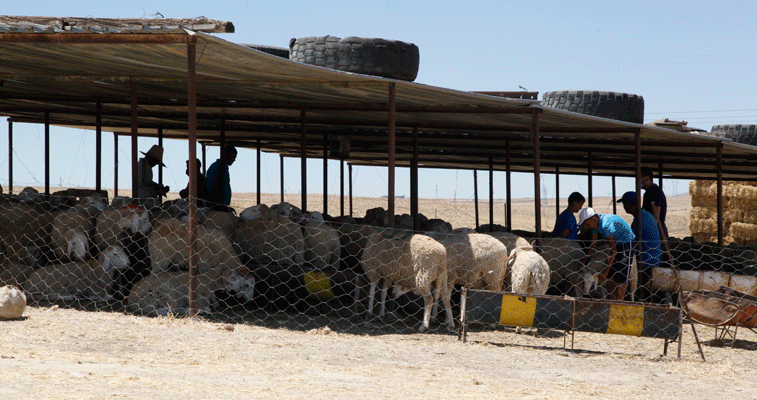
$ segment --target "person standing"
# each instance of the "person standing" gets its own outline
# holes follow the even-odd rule
[[[237,151],[235,147],[227,144],[221,151],[221,157],[217,160],[208,168],[206,178],[209,201],[213,203],[228,206],[230,205],[232,193],[230,182],[229,168],[234,162],[237,155]]]
[[[637,267],[639,275],[639,301],[646,302],[651,302],[652,298],[651,287],[652,274],[653,268],[659,266],[662,251],[661,247],[660,234],[656,220],[653,215],[646,210],[642,209],[640,213],[641,219],[641,254],[637,262]],[[625,211],[635,217],[630,227],[633,232],[637,232],[637,212],[636,193],[633,191],[628,191],[617,202],[622,203]]]
[[[153,145],[147,153],[143,152],[144,156],[138,160],[138,183],[137,192],[139,198],[159,198],[166,195],[169,190],[169,186],[163,186],[153,180],[152,168],[156,165],[166,166],[162,162],[163,148],[157,145]]]
[[[197,190],[196,194],[198,201],[198,206],[203,207],[205,206],[205,202],[208,198],[208,192],[206,179],[204,175],[201,170],[201,161],[198,159],[196,159],[196,186]],[[180,198],[188,198],[189,194],[189,190],[190,186],[188,181],[187,187],[179,192]],[[186,175],[189,176],[189,160],[185,163],[187,164]]]
[[[573,192],[568,198],[568,207],[560,214],[556,220],[554,229],[552,233],[552,237],[560,237],[575,241],[578,241],[578,226],[574,214],[578,212],[582,209],[585,202],[584,196],[577,192]]]
[[[665,220],[667,209],[667,203],[665,194],[659,186],[653,182],[654,177],[653,172],[650,167],[641,167],[641,185],[645,192],[643,196],[642,208],[654,216],[655,214],[655,207],[659,212],[659,218],[665,237],[668,237],[668,232]]]
[[[582,231],[588,230],[591,236],[591,243],[583,260],[584,266],[588,261],[589,257],[595,252],[599,241],[604,241],[610,250],[606,269],[602,277],[606,284],[609,298],[613,300],[624,300],[632,258],[633,244],[635,236],[628,224],[620,217],[614,214],[598,214],[592,208],[588,207],[581,210],[579,214],[579,226]]]

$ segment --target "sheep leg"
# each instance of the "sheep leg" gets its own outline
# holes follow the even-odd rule
[[[434,302],[434,296],[430,293],[425,293],[423,296],[425,308],[424,306],[424,314],[423,321],[419,329],[419,332],[423,333],[429,328],[430,324],[431,312]]]
[[[381,318],[385,317],[386,309],[386,301],[388,290],[389,285],[389,281],[388,280],[384,278],[382,282],[381,289],[380,288],[381,293],[379,309],[379,314],[377,315]]]
[[[368,306],[367,319],[370,319],[373,315],[374,302],[376,287],[376,283],[372,282],[370,284],[368,296]]]
[[[445,320],[445,324],[447,327],[448,331],[454,331],[455,325],[453,316],[451,308],[451,294],[452,288],[448,287],[442,292],[442,302],[445,309],[445,313],[446,315]],[[461,313],[464,312],[461,308]],[[435,305],[438,303],[435,301]]]

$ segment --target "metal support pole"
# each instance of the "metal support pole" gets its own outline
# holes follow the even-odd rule
[[[163,168],[162,163],[158,163],[158,182],[161,186],[163,183]],[[163,128],[159,127],[157,132],[158,138],[158,144],[161,148],[165,148],[163,146]],[[196,159],[196,155],[190,154],[189,159]]]
[[[138,198],[138,103],[136,81],[131,80],[130,84],[131,94],[131,158],[131,167],[132,177],[131,181],[132,185],[132,198]]]
[[[348,170],[349,176],[348,180],[349,200],[349,213],[350,217],[353,217],[353,193],[352,176],[353,178],[352,169],[352,164],[348,162]]]
[[[345,208],[344,199],[345,195],[344,180],[345,176],[344,175],[344,157],[340,158],[340,216],[344,216],[345,214]]]
[[[188,148],[189,168],[189,191],[188,195],[189,199],[189,308],[190,315],[197,315],[197,308],[198,268],[199,258],[197,244],[197,176],[196,153],[197,121],[196,102],[197,98],[196,93],[196,36],[190,36],[188,39],[187,57],[188,65]]]
[[[555,185],[556,189],[555,193],[556,209],[556,218],[560,218],[559,217],[561,210],[560,210],[559,179],[559,166],[555,166],[555,181],[556,181]]]
[[[201,158],[202,166],[202,171],[203,175],[206,175],[207,168],[206,157],[206,146],[203,142],[203,144],[201,144],[201,154],[202,160]]]
[[[660,163],[658,163],[658,185],[661,190],[662,190],[663,186],[663,165],[660,161]]]
[[[512,231],[512,215],[511,192],[511,144],[509,138],[506,142],[506,228],[508,232]]]
[[[257,139],[256,146],[256,154],[257,158],[256,161],[257,165],[256,180],[256,186],[257,194],[256,198],[257,202],[256,204],[261,204],[261,141]]]
[[[723,205],[722,196],[723,192],[722,165],[722,142],[718,142],[716,146],[717,158],[717,223],[718,245],[722,247],[724,243],[723,242],[724,231],[723,220]]]
[[[226,132],[226,121],[225,117],[222,117],[220,121],[220,130],[219,135],[220,133],[219,143],[220,147],[218,148],[222,151],[226,144],[226,138],[225,140]],[[220,159],[220,154],[219,157]]]
[[[535,233],[537,238],[541,238],[541,209],[540,186],[540,145],[539,122],[539,117],[540,113],[535,111],[533,115],[533,123],[532,127],[534,155],[534,178],[535,196],[534,200],[535,210]]]
[[[8,156],[9,160],[8,175],[9,186],[8,191],[9,195],[13,193],[13,124],[9,119],[8,124]]]
[[[118,134],[114,131],[114,197],[118,196],[119,190],[119,176],[118,171],[119,167],[118,150]]]
[[[306,167],[307,156],[306,152],[307,148],[307,140],[306,121],[307,111],[303,108],[300,113],[301,131],[300,152],[301,174],[301,210],[306,213],[307,209],[307,165]]]
[[[410,175],[410,193],[411,197],[410,202],[411,215],[413,219],[413,230],[417,232],[420,228],[418,225],[418,220],[419,206],[418,199],[419,195],[418,190],[418,169],[419,157],[418,134],[418,127],[413,127],[412,136],[413,134],[413,156],[411,160]]]
[[[613,214],[617,214],[616,190],[616,176],[612,174],[611,178],[612,192],[612,196]]]
[[[45,194],[48,195],[50,194],[50,133],[50,116],[49,112],[45,112],[44,115],[45,122],[44,145],[44,164],[45,186]]]
[[[641,187],[641,131],[637,130],[635,133],[635,167],[636,183],[635,187],[636,193],[636,213],[635,217],[637,221],[641,221],[642,200]],[[637,260],[640,260],[641,250],[641,223],[639,222],[636,227],[636,252]],[[615,201],[613,201],[614,205]]]
[[[390,83],[388,90],[388,106],[389,116],[388,139],[389,143],[388,160],[388,227],[394,228],[395,200],[395,156],[396,122],[396,87],[395,83]]]
[[[324,131],[323,136],[323,216],[328,215],[328,149],[329,145],[328,138],[328,133]]]
[[[477,229],[479,226],[479,211],[478,192],[477,187],[478,189],[477,180],[477,170],[473,170],[474,192],[474,201],[475,221],[475,225]]]
[[[284,156],[280,154],[280,202],[283,203],[284,201],[285,192],[284,183]]]
[[[588,206],[593,208],[593,160],[592,153],[590,150],[588,153],[588,175],[587,173],[588,181]]]
[[[493,158],[489,156],[489,222],[490,230],[492,226],[493,228],[494,222],[494,177]]]
[[[102,106],[102,102],[98,101],[96,104],[96,144],[95,177],[95,190],[99,193],[102,189],[101,183],[102,171]]]

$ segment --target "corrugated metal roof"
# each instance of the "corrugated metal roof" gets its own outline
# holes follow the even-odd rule
[[[538,112],[542,172],[586,174],[590,164],[594,174],[632,176],[635,170],[635,131],[641,131],[643,164],[657,168],[661,162],[666,175],[678,178],[715,178],[716,144],[723,143],[723,176],[727,179],[753,179],[757,174],[757,147],[738,144],[721,138],[599,118],[541,107],[537,101],[505,98],[343,72],[294,62],[201,33],[170,28],[169,33],[144,30],[132,35],[125,29],[114,35],[95,33],[68,34],[44,29],[22,34],[17,30],[0,34],[0,112],[16,121],[41,122],[47,110],[52,124],[95,128],[97,101],[101,102],[103,130],[130,133],[130,81],[137,82],[140,134],[155,136],[159,127],[167,138],[187,138],[187,39],[191,34],[197,41],[198,140],[216,144],[224,128],[226,140],[241,146],[255,147],[260,140],[262,149],[297,158],[300,154],[301,112],[305,110],[309,157],[322,157],[324,137],[350,136],[352,145],[349,161],[358,164],[387,164],[388,86],[396,85],[397,165],[409,166],[413,151],[412,129],[418,129],[420,165],[429,167],[488,169],[490,158],[496,170],[505,170],[509,144],[512,171],[533,171],[532,113]]]

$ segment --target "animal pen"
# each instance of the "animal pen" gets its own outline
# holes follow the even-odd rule
[[[640,177],[642,166],[651,167],[663,179],[714,180],[717,194],[716,245],[671,238],[670,250],[653,273],[652,286],[658,303],[681,291],[715,289],[724,281],[751,295],[757,294],[755,249],[723,246],[723,181],[754,181],[757,174],[757,147],[723,138],[571,112],[501,92],[467,92],[430,86],[406,80],[346,72],[296,61],[262,50],[260,46],[235,44],[210,34],[234,32],[232,23],[212,20],[126,20],[0,17],[0,114],[8,116],[9,146],[8,194],[3,197],[2,231],[3,259],[0,283],[20,285],[35,302],[56,302],[156,315],[185,312],[254,323],[264,321],[300,329],[328,324],[333,329],[357,333],[372,330],[412,333],[431,303],[452,301],[455,321],[460,317],[457,287],[508,290],[509,276],[490,287],[480,287],[482,277],[467,278],[452,261],[453,253],[474,261],[478,247],[446,247],[422,235],[436,222],[418,214],[418,171],[421,167],[489,171],[489,192],[493,193],[495,171],[506,172],[506,223],[497,236],[490,196],[488,232],[446,233],[498,237],[498,263],[517,246],[512,232],[510,173],[534,173],[534,231],[521,233],[538,248],[542,235],[540,174],[588,176],[588,205],[592,205],[591,179],[595,176]],[[275,206],[227,213],[197,206],[195,161],[198,141],[203,147],[229,144],[301,159],[300,207]],[[187,140],[189,163],[189,200],[150,207],[137,199],[137,137]],[[95,189],[50,193],[49,138],[51,125],[94,130],[97,139]],[[388,169],[386,209],[365,217],[346,216],[343,199],[337,216],[328,215],[327,160],[338,160],[344,177],[344,164],[381,166]],[[32,197],[13,188],[13,125],[21,122],[45,125],[45,193]],[[101,192],[102,131],[131,140],[132,198],[102,198],[77,204],[81,199]],[[323,210],[311,210],[307,203],[307,158],[321,158],[324,163]],[[395,168],[410,168],[410,222],[400,226],[395,211]],[[557,271],[572,268],[557,258],[550,263],[551,290],[576,296],[577,269],[560,276]],[[373,311],[373,295],[377,285],[384,299],[391,282],[397,295],[390,316],[363,322]],[[447,255],[446,267],[425,265],[414,241],[429,241]],[[366,246],[391,244],[373,272],[364,271]],[[83,254],[70,251],[71,244],[84,234]],[[400,295],[400,289],[413,289],[427,297],[424,304],[415,295]],[[638,338],[631,349],[658,348]],[[440,319],[429,324],[433,332],[445,332]],[[81,222],[74,226],[62,220],[76,213]],[[260,197],[260,168],[257,164],[258,204]],[[505,329],[502,341],[515,336]],[[642,195],[636,184],[639,210]]]

